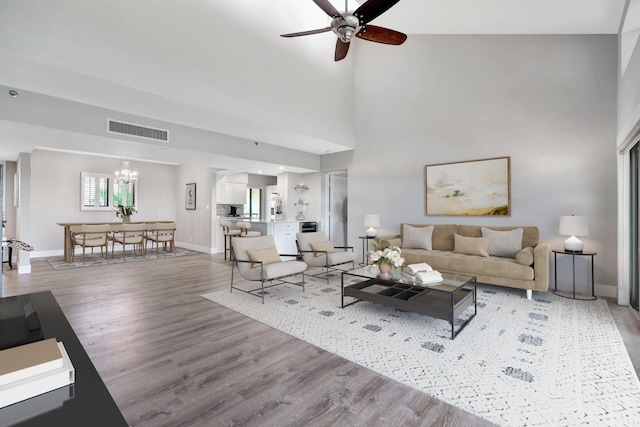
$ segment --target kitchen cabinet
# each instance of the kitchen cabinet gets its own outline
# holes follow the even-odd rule
[[[217,195],[216,199],[218,204],[223,204],[244,205],[246,202],[246,197],[247,185],[240,183],[229,183],[227,182],[217,186]]]
[[[248,184],[246,179],[243,179],[245,174],[239,174],[235,175],[224,176],[216,182],[216,203],[223,204],[244,205],[246,202],[246,196]]]
[[[299,222],[277,222],[273,224],[273,235],[279,254],[297,254],[296,235],[299,231]]]
[[[225,185],[225,199],[227,204],[239,204],[244,205],[246,201],[246,197],[247,185],[242,183],[230,183],[226,182]]]

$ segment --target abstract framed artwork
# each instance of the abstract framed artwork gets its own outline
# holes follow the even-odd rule
[[[495,158],[429,165],[425,165],[425,215],[472,216],[511,216],[510,157]]]
[[[188,183],[190,184],[186,184],[185,197],[185,209],[188,210],[195,210],[196,208],[196,183]]]

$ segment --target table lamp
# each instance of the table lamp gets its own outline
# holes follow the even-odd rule
[[[364,215],[363,225],[368,228],[366,231],[366,236],[370,237],[374,237],[378,234],[374,227],[380,227],[380,222],[379,215],[377,214],[370,213]]]
[[[559,235],[571,236],[564,242],[564,247],[565,251],[576,252],[581,252],[583,249],[583,242],[579,240],[576,236],[588,236],[588,228],[586,216],[576,216],[573,215],[569,216],[561,216],[559,224]]]

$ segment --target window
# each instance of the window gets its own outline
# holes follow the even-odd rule
[[[127,184],[117,183],[112,175],[87,173],[82,172],[81,175],[81,210],[86,211],[93,211],[110,210],[114,207],[119,205],[128,206],[136,206],[137,198],[137,181]]]
[[[81,210],[106,210],[110,209],[109,196],[110,183],[112,178],[111,175],[86,173],[81,173]]]
[[[136,206],[137,184],[137,180],[132,183],[127,184],[115,182],[114,183],[113,202],[113,206],[123,205],[124,206]]]

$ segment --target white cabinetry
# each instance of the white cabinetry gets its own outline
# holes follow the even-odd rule
[[[224,204],[245,205],[246,199],[247,183],[233,182],[229,181],[229,178],[224,177],[218,181],[216,185],[216,202],[219,204]]]
[[[296,237],[296,233],[299,232],[299,222],[277,222],[273,224],[273,234],[277,249],[280,254],[297,254]]]
[[[247,185],[242,183],[230,183],[226,182],[224,188],[225,192],[224,203],[229,204],[240,204],[244,205],[246,202],[246,197]]]

